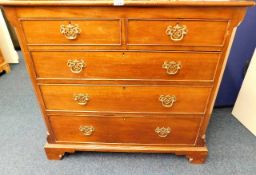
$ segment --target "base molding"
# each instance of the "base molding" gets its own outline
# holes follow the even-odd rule
[[[48,159],[51,160],[58,160],[62,159],[66,152],[67,153],[73,153],[77,151],[86,151],[107,152],[132,152],[153,153],[172,153],[178,155],[183,155],[187,157],[190,163],[200,164],[205,162],[205,160],[208,154],[208,150],[206,146],[200,147],[178,147],[166,146],[144,145],[131,145],[109,144],[86,144],[82,145],[72,144],[51,144],[47,143],[44,148]]]

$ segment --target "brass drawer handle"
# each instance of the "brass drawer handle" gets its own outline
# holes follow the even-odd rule
[[[85,64],[84,60],[78,60],[74,59],[76,60],[68,60],[67,62],[67,66],[70,68],[71,72],[77,74],[81,72],[84,67],[86,67],[86,62]]]
[[[170,127],[164,128],[166,127],[157,127],[155,130],[155,131],[158,135],[159,137],[163,137],[163,138],[168,136],[171,132],[171,128]]]
[[[95,130],[96,129],[92,126],[80,126],[79,130],[84,134],[82,135],[88,136],[92,135]]]
[[[174,102],[176,102],[176,96],[174,95],[160,95],[159,100],[162,104],[162,106],[167,107],[165,108],[169,108],[173,106]]]
[[[175,26],[171,26],[171,25],[167,27],[166,32],[167,35],[170,36],[171,40],[174,41],[179,41],[183,40],[184,36],[188,33],[188,30],[186,25],[181,25],[177,23]]]
[[[78,24],[69,24],[65,25],[61,25],[60,28],[60,33],[64,35],[67,39],[72,40],[76,39],[77,37],[81,32],[81,30]]]
[[[86,105],[88,103],[89,99],[89,95],[81,93],[77,94],[75,94],[73,98],[74,98],[75,102],[76,100],[78,104],[81,105]]]
[[[165,61],[162,66],[162,68],[166,69],[166,73],[169,75],[174,75],[178,73],[178,72],[181,68],[181,64],[180,62],[172,61]]]

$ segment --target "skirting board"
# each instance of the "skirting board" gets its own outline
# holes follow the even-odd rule
[[[4,58],[7,63],[19,63],[19,59],[17,51],[15,51],[14,46],[9,33],[6,23],[3,17],[2,11],[0,10],[0,43],[0,49]]]

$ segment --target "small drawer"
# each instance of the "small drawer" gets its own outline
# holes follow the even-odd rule
[[[204,81],[213,82],[220,55],[219,53],[191,52],[166,52],[164,53],[156,52],[81,52],[31,52],[38,80],[39,79],[71,79],[102,80],[132,80],[179,81]]]
[[[164,19],[160,20],[156,19],[128,19],[128,23],[127,26],[128,30],[127,39],[128,45],[135,46],[141,46],[145,45],[150,46],[207,46],[223,46],[226,33],[229,22],[226,20],[210,20],[204,19],[200,20],[192,19]]]
[[[135,117],[131,116],[113,117],[84,116],[79,116],[53,115],[49,117],[50,121],[56,141],[57,142],[87,143],[93,142],[110,143],[152,144],[158,144],[181,145],[179,144],[193,145],[196,140],[202,117],[200,116],[161,116],[149,116]]]
[[[89,111],[93,112],[97,111],[102,112],[119,112],[148,113],[152,112],[163,113],[204,113],[206,108],[207,102],[211,91],[211,87],[200,87],[178,86],[109,86],[102,86],[92,85],[88,86],[84,85],[41,85],[40,87],[47,111],[51,111]]]
[[[86,45],[90,46],[101,45],[121,45],[121,21],[118,19],[94,19],[74,20],[70,19],[64,20],[52,20],[44,19],[46,20],[40,19],[31,20],[22,20],[21,22],[26,39],[28,45]]]

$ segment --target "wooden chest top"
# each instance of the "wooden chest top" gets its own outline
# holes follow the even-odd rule
[[[78,6],[76,5],[83,6],[111,6],[115,5],[136,6],[251,6],[255,5],[255,2],[251,0],[125,0],[121,1],[105,0],[68,0],[70,1],[64,0],[0,0],[0,4],[3,5],[11,5],[32,6],[36,5],[45,6],[51,5],[58,6]]]

